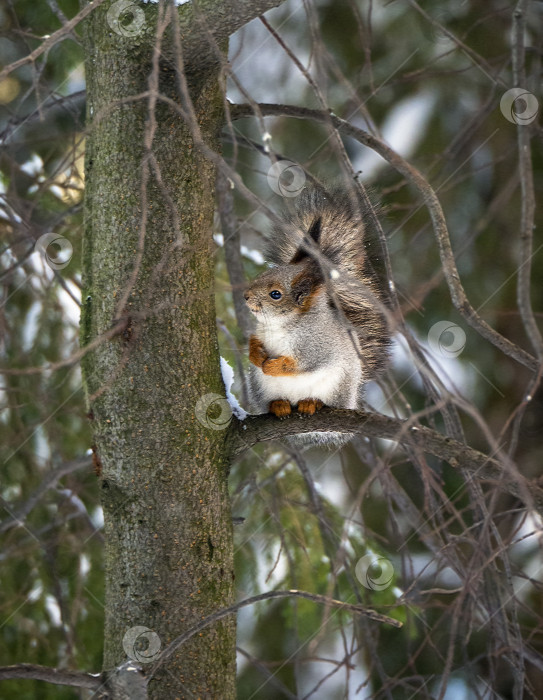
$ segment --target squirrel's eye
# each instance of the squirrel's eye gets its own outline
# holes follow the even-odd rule
[[[277,300],[279,300],[282,296],[281,292],[277,290],[272,290],[269,295],[272,299]]]

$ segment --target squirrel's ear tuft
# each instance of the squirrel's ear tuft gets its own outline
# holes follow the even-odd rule
[[[319,217],[315,219],[304,238],[304,239],[311,238],[318,247],[320,241],[322,217]],[[304,247],[302,243],[291,260],[289,264],[296,264],[300,262],[311,254]]]
[[[306,310],[311,307],[311,301],[314,296],[320,289],[323,283],[323,279],[317,266],[313,265],[309,268],[307,268],[296,277],[293,280],[291,289],[292,295],[297,305]]]
[[[292,291],[293,296],[296,303],[301,306],[309,295],[310,295],[313,288],[313,286],[311,278],[305,276],[299,280],[295,281],[295,284],[293,284]]]
[[[308,234],[313,240],[315,244],[319,245],[321,233],[321,229],[322,217],[318,217],[313,223],[309,229]]]

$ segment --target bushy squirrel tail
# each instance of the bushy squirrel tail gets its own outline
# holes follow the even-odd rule
[[[380,243],[372,225],[372,213],[354,191],[336,187],[327,189],[317,186],[309,186],[298,196],[293,212],[283,214],[283,223],[274,227],[267,250],[267,257],[270,262],[279,266],[301,262],[308,257],[313,259],[328,287],[332,302],[339,306],[359,339],[362,359],[368,379],[376,375],[386,365],[390,335],[383,311],[389,304],[388,286],[380,254]]]

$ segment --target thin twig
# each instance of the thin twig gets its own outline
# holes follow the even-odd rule
[[[88,468],[92,465],[92,461],[90,457],[84,457],[68,462],[53,470],[47,473],[30,497],[21,505],[13,509],[10,507],[11,514],[9,518],[0,523],[0,533],[22,524],[27,516],[32,510],[46,492],[57,484],[60,479],[67,475],[84,468]]]
[[[0,82],[12,72],[20,67],[33,63],[43,54],[47,52],[60,40],[67,35],[72,33],[72,30],[86,17],[106,0],[94,0],[94,2],[87,4],[81,11],[54,33],[46,38],[44,42],[28,55],[18,60],[11,63],[0,71]]]
[[[206,617],[202,621],[173,640],[160,655],[149,671],[148,678],[152,678],[158,669],[172,653],[193,636],[217,621],[243,608],[265,600],[291,597],[304,598],[319,604],[335,607],[353,613],[365,616],[372,620],[390,625],[397,628],[402,628],[402,622],[390,617],[378,613],[371,609],[361,605],[346,603],[321,595],[299,590],[285,590],[281,591],[271,591],[250,597],[235,604],[214,613]]]
[[[517,123],[517,129],[519,172],[522,198],[521,205],[520,242],[520,257],[518,269],[517,300],[520,313],[526,333],[538,358],[543,362],[543,339],[534,317],[531,302],[531,271],[533,255],[533,232],[535,225],[535,198],[531,149],[530,145],[531,137],[531,129],[529,124]],[[529,0],[519,0],[513,13],[512,50],[513,76],[514,86],[524,87],[526,81],[524,36],[526,29],[525,18]]]
[[[33,664],[23,664],[0,667],[0,680],[19,679],[27,679],[40,680],[58,685],[62,685],[97,690],[102,685],[101,674],[92,674],[88,673],[57,669]]]
[[[224,248],[225,260],[230,283],[237,324],[243,333],[243,337],[247,340],[249,336],[251,327],[251,315],[244,299],[243,292],[247,283],[245,277],[241,255],[239,226],[234,212],[233,197],[233,191],[229,180],[223,173],[219,173],[216,182],[216,190],[218,210],[224,241]]]

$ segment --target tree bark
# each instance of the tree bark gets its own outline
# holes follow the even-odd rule
[[[83,360],[83,374],[93,422],[95,462],[99,470],[105,522],[106,615],[104,669],[113,669],[129,657],[144,666],[155,661],[161,648],[209,614],[233,603],[233,539],[227,483],[226,431],[210,428],[205,413],[209,396],[225,394],[219,370],[213,287],[212,226],[216,167],[194,147],[190,129],[170,106],[155,98],[159,92],[187,108],[180,97],[175,24],[183,46],[183,59],[194,112],[205,145],[219,152],[219,132],[223,122],[223,97],[219,80],[221,55],[215,42],[279,1],[257,3],[204,3],[203,16],[213,26],[194,16],[192,4],[181,7],[131,4],[135,14],[128,29],[117,23],[108,2],[91,12],[85,27],[87,87],[86,208],[81,342],[84,347],[119,322],[123,332],[98,344]],[[235,620],[232,616],[218,621],[187,642],[157,670],[149,687],[149,698],[235,698]],[[228,23],[219,24],[227,13]]]

